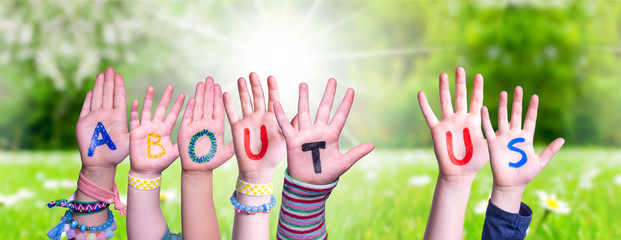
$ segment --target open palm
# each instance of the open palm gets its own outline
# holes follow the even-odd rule
[[[538,103],[538,99],[537,95],[532,95],[524,123],[523,130],[521,125],[523,91],[521,87],[517,86],[514,92],[511,121],[508,123],[507,108],[507,93],[503,91],[500,95],[498,111],[498,131],[495,132],[491,124],[487,108],[483,107],[482,113],[483,127],[488,142],[495,187],[524,187],[538,175],[545,167],[562,146],[565,141],[561,138],[557,139],[547,146],[540,154],[536,154],[533,145],[533,136],[535,131]]]
[[[108,67],[105,74],[100,73],[97,76],[93,90],[87,93],[76,127],[76,136],[82,160],[84,167],[103,167],[108,168],[115,167],[126,158],[129,152],[129,135],[127,125],[126,98],[124,81],[121,74],[115,73],[113,68]],[[94,133],[100,122],[103,125],[106,132],[112,141],[115,149],[112,149],[105,144],[97,147],[89,155],[89,150]],[[99,135],[96,139],[103,139],[103,136]]]
[[[159,176],[163,170],[167,168],[179,155],[177,145],[171,142],[170,134],[174,126],[184,101],[184,95],[180,93],[170,111],[167,115],[166,113],[173,91],[173,86],[169,84],[166,88],[160,101],[152,118],[151,113],[153,101],[154,87],[148,87],[144,102],[140,119],[138,111],[139,104],[137,100],[133,101],[130,114],[130,160],[132,172],[155,177]]]
[[[222,97],[222,91],[219,85],[214,83],[212,78],[208,77],[205,82],[199,82],[196,87],[195,96],[188,101],[178,134],[178,138],[179,150],[182,162],[182,168],[186,171],[207,171],[215,169],[231,158],[234,153],[232,143],[224,145],[224,109]],[[209,131],[216,139],[216,147],[212,146],[211,136],[204,134],[203,136],[197,135],[205,130]],[[216,154],[209,155],[213,147]],[[194,136],[201,136],[193,142],[192,141]],[[193,149],[189,149],[192,142],[194,144]],[[194,157],[189,153],[194,151]]]
[[[442,122],[438,120],[428,103],[426,96],[422,91],[418,93],[418,101],[424,116],[431,131],[434,145],[435,154],[438,161],[440,174],[443,176],[472,176],[482,168],[489,159],[488,148],[487,143],[483,136],[481,129],[481,124],[480,111],[483,101],[483,78],[479,73],[475,76],[469,112],[467,106],[467,94],[465,70],[460,67],[457,68],[455,77],[456,87],[455,111],[453,111],[448,80],[448,75],[444,73],[440,75],[440,85],[439,83],[442,117]]]
[[[370,143],[363,143],[342,154],[339,149],[338,142],[339,136],[343,128],[352,105],[354,97],[353,89],[348,89],[343,100],[329,124],[331,110],[336,90],[336,80],[330,79],[328,83],[318,110],[314,123],[310,123],[308,87],[305,83],[300,84],[299,93],[297,126],[290,125],[279,102],[275,104],[276,117],[285,137],[287,145],[287,156],[289,173],[294,179],[313,184],[325,184],[332,183],[360,159],[374,149],[374,145]]]
[[[248,181],[255,183],[264,183],[271,182],[274,169],[281,161],[285,153],[285,142],[275,117],[273,109],[273,103],[279,100],[279,94],[276,80],[273,76],[268,77],[268,81],[269,101],[266,109],[264,96],[259,77],[256,73],[251,73],[249,77],[254,101],[250,97],[246,84],[246,80],[243,78],[238,79],[238,89],[240,97],[243,118],[239,119],[236,113],[229,93],[224,93],[224,102],[225,108],[232,130],[234,147],[239,169],[239,176],[241,180]],[[266,141],[267,146],[263,145]]]

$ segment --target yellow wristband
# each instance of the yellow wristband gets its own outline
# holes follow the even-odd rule
[[[237,179],[236,188],[237,192],[248,195],[258,196],[262,196],[271,195],[273,192],[273,185],[272,183],[261,185],[253,184],[245,182],[239,179]]]
[[[134,177],[128,174],[128,181],[130,186],[136,189],[141,190],[151,190],[156,189],[160,187],[161,180],[161,176],[155,179],[142,179]]]

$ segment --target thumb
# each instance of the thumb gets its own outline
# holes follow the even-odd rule
[[[346,171],[353,166],[356,162],[369,153],[374,149],[374,144],[370,142],[367,142],[356,146],[345,153],[344,156],[343,163],[345,167],[345,171]]]
[[[560,149],[564,144],[565,142],[566,141],[562,138],[558,138],[548,145],[539,155],[539,160],[543,167],[547,166],[547,165],[551,159]]]

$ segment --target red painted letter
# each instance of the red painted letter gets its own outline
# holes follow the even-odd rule
[[[268,139],[265,125],[262,125],[260,129],[261,148],[260,152],[256,155],[252,153],[250,146],[250,132],[248,128],[244,128],[244,140],[245,150],[247,154],[248,157],[253,160],[258,160],[262,158],[263,158],[266,153],[268,146]]]
[[[463,138],[465,145],[466,149],[466,153],[463,159],[459,160],[454,156],[452,140],[452,135],[450,131],[446,131],[446,138],[447,148],[450,159],[453,164],[460,166],[467,164],[471,159],[473,154],[473,148],[470,134],[468,128],[464,128],[463,131]]]

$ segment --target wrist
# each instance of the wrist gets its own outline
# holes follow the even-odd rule
[[[466,175],[448,176],[441,173],[438,176],[438,183],[441,183],[451,185],[462,185],[467,184],[471,185],[473,182],[476,176],[475,174],[470,175]]]
[[[153,171],[138,171],[133,169],[129,169],[131,170],[127,173],[133,177],[143,179],[153,179],[158,178],[161,176],[161,172]]]
[[[497,206],[499,208],[507,212],[514,213],[518,213],[520,208],[522,196],[525,189],[525,186],[508,187],[504,187],[498,186],[494,184],[492,192],[490,199],[490,202]]]
[[[113,188],[116,171],[116,166],[112,167],[106,167],[82,166],[80,172],[83,176],[96,185],[108,190],[112,190]]]
[[[202,171],[204,170],[188,170],[182,169],[182,175],[192,177],[199,177],[212,176],[213,174],[213,169]]]
[[[273,169],[272,171],[262,172],[244,172],[240,171],[238,177],[241,180],[248,183],[257,184],[268,184],[273,182]]]

